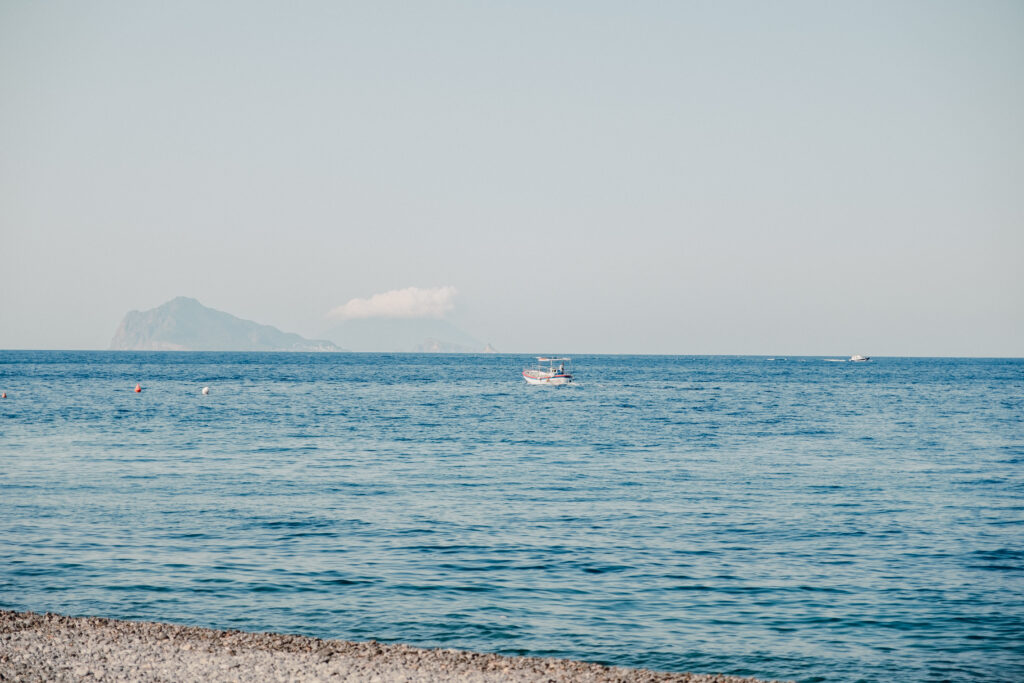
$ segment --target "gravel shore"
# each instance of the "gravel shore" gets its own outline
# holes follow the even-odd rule
[[[0,610],[0,681],[254,681],[452,681],[469,682],[512,681],[548,681],[730,683],[751,682],[756,679],[719,675],[666,673],[614,667],[576,661],[526,657],[513,657],[448,650],[435,650],[372,642],[360,643],[281,634],[223,631],[178,625]]]

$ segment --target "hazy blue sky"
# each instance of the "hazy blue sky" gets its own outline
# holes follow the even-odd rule
[[[451,321],[503,351],[1024,356],[1024,2],[467,2],[0,2],[0,348],[105,348],[126,310],[151,308],[181,294],[210,306],[308,336],[320,336],[350,300],[412,287],[448,294],[442,308]]]

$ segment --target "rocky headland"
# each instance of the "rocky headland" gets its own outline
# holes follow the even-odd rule
[[[283,332],[272,326],[241,319],[233,315],[204,306],[196,298],[178,297],[160,306],[146,311],[132,311],[125,315],[110,344],[110,350],[189,351],[289,351],[312,352],[345,350],[326,340],[309,340],[297,334]]]

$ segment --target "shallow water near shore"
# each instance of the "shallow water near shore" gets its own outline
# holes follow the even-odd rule
[[[673,671],[702,671],[806,681],[1024,680],[1024,360],[875,358],[868,363],[825,362],[822,358],[576,356],[577,386],[528,387],[519,376],[526,356],[69,352],[0,351],[0,493],[0,608],[100,616],[572,659]]]

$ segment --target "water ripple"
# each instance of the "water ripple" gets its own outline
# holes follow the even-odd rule
[[[524,386],[513,356],[0,352],[0,382],[9,395],[0,412],[0,607],[110,616],[590,660],[611,664],[816,681],[1024,680],[1020,634],[1024,632],[1024,470],[1024,362],[1019,360],[877,359],[868,364],[716,357],[578,357],[579,386],[551,391]]]

